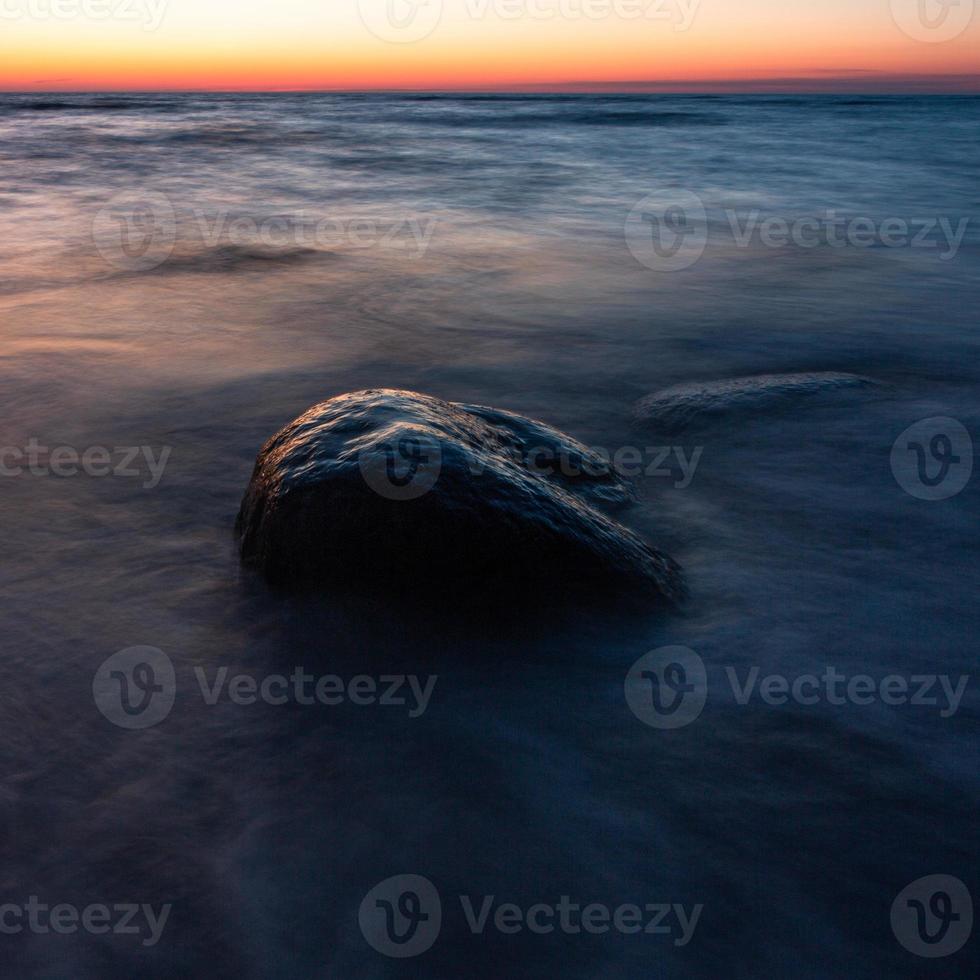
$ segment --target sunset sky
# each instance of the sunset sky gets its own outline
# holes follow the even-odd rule
[[[800,88],[980,91],[980,0],[915,0],[420,0],[0,0],[0,88],[10,90],[164,89],[302,89],[587,87],[604,83],[642,83],[681,88]]]

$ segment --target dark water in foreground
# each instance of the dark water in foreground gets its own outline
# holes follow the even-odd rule
[[[134,476],[3,475],[0,697],[0,903],[172,905],[161,936],[22,931],[0,935],[4,977],[250,977],[902,978],[976,976],[977,937],[949,958],[912,955],[892,933],[890,910],[901,889],[925,875],[955,875],[978,901],[978,688],[973,677],[952,713],[937,680],[931,704],[838,702],[739,703],[728,677],[823,674],[958,678],[976,671],[980,476],[944,500],[921,500],[901,487],[889,463],[895,439],[918,420],[949,417],[980,433],[977,313],[980,303],[980,99],[550,97],[544,98],[0,96],[0,447],[108,447],[149,447],[162,477],[139,455]],[[474,622],[461,612],[339,595],[315,605],[276,598],[238,569],[231,526],[260,444],[283,424],[328,395],[373,386],[403,387],[537,416],[595,447],[639,453],[638,504],[623,519],[684,565],[691,596],[679,615],[495,605]],[[424,714],[400,706],[205,703],[194,671],[287,675],[298,665],[314,676],[439,675]],[[802,400],[743,406],[669,434],[633,423],[633,402],[668,386],[748,375],[846,371],[877,383]],[[515,903],[703,906],[689,943],[671,935],[507,932],[471,933],[458,896]],[[442,934],[421,958],[391,959],[369,947],[357,922],[362,898],[394,874],[424,875],[442,894]],[[160,725],[129,731],[102,717],[92,698],[93,675],[111,653],[140,644],[164,650],[176,668],[176,704]],[[626,705],[623,680],[640,655],[666,645],[687,645],[707,664],[707,703],[696,721],[668,732],[644,723]],[[691,228],[681,259],[708,233],[700,260],[671,272],[671,239],[646,236]],[[699,460],[693,475],[659,475],[658,446]],[[765,244],[755,223],[784,220],[789,240]],[[833,240],[828,211],[848,221],[845,243]],[[661,223],[628,216],[643,198]]]

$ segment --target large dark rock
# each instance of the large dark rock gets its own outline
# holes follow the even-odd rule
[[[408,391],[372,390],[343,395],[314,406],[273,437],[261,450],[237,521],[242,559],[274,583],[287,586],[353,582],[409,590],[483,590],[489,595],[533,589],[533,595],[606,587],[674,601],[683,593],[678,565],[601,511],[629,503],[629,490],[601,457],[553,428],[507,412],[448,402]]]

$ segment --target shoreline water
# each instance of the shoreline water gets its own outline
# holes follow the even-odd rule
[[[173,906],[159,942],[149,950],[120,936],[0,936],[11,976],[99,977],[364,975],[370,951],[357,920],[362,899],[391,875],[421,875],[444,896],[444,929],[423,960],[379,960],[378,975],[530,975],[703,977],[903,977],[930,966],[895,940],[890,905],[909,883],[932,874],[968,875],[977,858],[976,633],[977,475],[947,500],[913,496],[915,471],[892,467],[897,440],[920,421],[946,417],[979,434],[976,310],[980,305],[980,203],[976,194],[980,100],[893,99],[843,106],[816,99],[655,97],[644,122],[603,123],[606,98],[429,99],[305,96],[168,96],[166,109],[6,112],[0,95],[0,342],[5,398],[0,447],[128,448],[170,449],[159,482],[96,474],[3,476],[3,772],[0,779],[1,902]],[[355,592],[316,599],[278,597],[238,566],[233,525],[260,446],[287,422],[331,395],[391,386],[528,415],[610,453],[667,444],[701,454],[688,482],[637,473],[629,526],[684,565],[691,597],[676,615],[494,605],[479,618]],[[710,231],[733,209],[788,221],[834,209],[853,217],[970,221],[955,256],[941,262],[935,248],[740,246],[709,233],[702,254],[684,270],[651,269],[631,253],[624,228],[637,201],[681,189],[703,200]],[[657,935],[471,934],[453,896],[492,895],[523,910],[542,903],[705,906],[685,947]],[[299,666],[312,676],[439,676],[423,715],[358,704],[206,704],[194,678],[287,675]],[[202,241],[199,215],[252,222],[305,211],[345,222],[435,219],[426,252],[343,239],[325,254],[255,257],[262,241]],[[637,428],[633,407],[645,397],[748,377],[817,374],[868,376],[876,385],[724,412],[675,432]],[[829,666],[849,678],[971,677],[951,716],[928,704],[739,701],[727,678],[816,677]],[[174,665],[175,703],[159,725],[131,732],[108,720],[93,701],[93,676],[110,655],[137,646],[160,649]],[[691,649],[705,666],[705,706],[688,726],[663,732],[634,714],[623,688],[638,658],[667,646]],[[142,218],[119,203],[118,194],[164,194],[175,210],[173,251],[151,269],[117,265],[97,248],[96,216],[109,204],[138,232]],[[969,954],[937,967],[969,971]]]

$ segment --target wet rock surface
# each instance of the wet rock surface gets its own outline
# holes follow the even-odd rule
[[[679,566],[606,513],[630,503],[630,490],[600,456],[556,429],[505,411],[449,402],[413,392],[379,389],[342,395],[314,406],[275,435],[261,450],[237,520],[241,558],[279,586],[359,583],[408,591],[431,590],[553,595],[588,587],[590,594],[604,588],[674,602],[683,595]]]
[[[758,375],[713,381],[684,383],[661,390],[638,401],[634,407],[634,421],[653,426],[664,432],[675,432],[728,417],[766,412],[839,393],[856,391],[874,385],[871,379],[853,374],[838,372],[805,372],[799,373]]]

